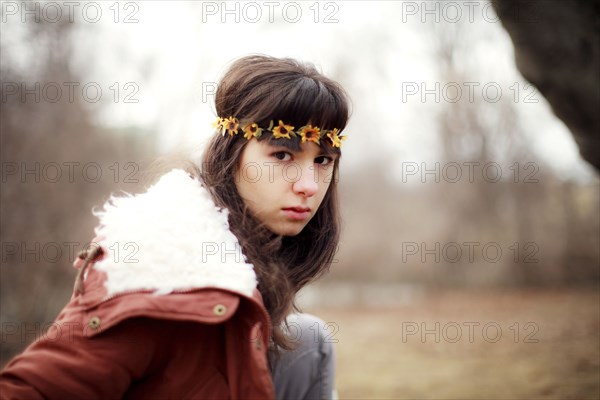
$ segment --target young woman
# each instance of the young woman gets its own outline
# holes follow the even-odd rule
[[[348,100],[343,88],[308,65],[292,60],[255,55],[236,60],[219,83],[215,101],[218,118],[215,124],[216,132],[206,149],[201,164],[168,172],[143,194],[111,199],[97,215],[100,221],[93,245],[74,262],[79,271],[73,296],[46,335],[9,363],[0,376],[0,389],[3,399],[22,398],[144,398],[332,398],[333,386],[333,349],[324,336],[324,322],[311,316],[295,313],[294,294],[328,270],[340,236],[336,184],[343,138],[340,134],[348,121]]]

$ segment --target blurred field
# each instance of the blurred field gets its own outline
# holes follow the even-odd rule
[[[304,309],[338,326],[338,331],[330,337],[337,340],[337,387],[341,399],[409,399],[600,399],[600,292],[594,289],[572,289],[472,292],[443,291],[428,293],[408,304],[391,308],[352,308]],[[429,332],[423,340],[421,336],[421,322]],[[411,336],[409,328],[420,330]],[[440,335],[436,344],[435,331]]]

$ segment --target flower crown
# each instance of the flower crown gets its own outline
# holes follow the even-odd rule
[[[290,139],[294,137],[300,136],[303,143],[307,141],[313,142],[319,145],[321,140],[327,140],[332,147],[340,148],[342,143],[348,136],[340,136],[338,127],[331,130],[323,130],[316,126],[308,125],[303,126],[294,132],[294,126],[287,125],[281,120],[278,121],[278,125],[274,127],[274,121],[271,120],[268,128],[264,129],[259,127],[257,123],[249,123],[242,128],[244,138],[248,140],[260,137],[264,131],[271,132],[274,138],[278,139],[283,138]],[[227,133],[231,136],[237,135],[240,129],[239,120],[232,116],[225,118],[218,117],[216,121],[213,123],[213,127],[223,136]]]

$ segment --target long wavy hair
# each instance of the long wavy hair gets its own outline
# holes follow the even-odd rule
[[[235,176],[240,164],[241,153],[248,142],[240,133],[235,136],[215,134],[206,148],[200,169],[196,172],[212,195],[216,204],[229,210],[229,227],[238,239],[246,257],[254,266],[258,280],[258,288],[272,320],[272,337],[275,351],[279,347],[288,349],[292,347],[282,331],[281,323],[290,312],[298,309],[294,301],[295,295],[302,287],[318,278],[329,269],[339,240],[340,226],[337,191],[339,156],[335,161],[332,181],[318,211],[298,235],[289,237],[275,234],[254,217],[238,193],[235,183]],[[310,123],[323,129],[345,129],[349,115],[349,101],[344,89],[334,81],[324,76],[311,64],[302,63],[290,58],[277,58],[260,55],[250,55],[234,61],[218,84],[215,100],[216,112],[219,117],[236,116],[242,126],[250,122],[256,122],[265,129],[271,120],[280,120],[297,127]],[[323,143],[321,147],[326,153],[334,152],[341,156],[339,149]],[[272,134],[263,134],[260,138],[251,140],[273,140]],[[299,148],[300,138],[291,138],[291,146]]]

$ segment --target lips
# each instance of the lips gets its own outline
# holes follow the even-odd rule
[[[310,213],[310,208],[304,207],[287,207],[289,208],[284,208],[282,209],[285,215],[289,218],[293,220],[300,221],[305,220],[309,217]]]
[[[287,207],[289,208],[284,208],[284,210],[291,210],[297,212],[309,212],[310,210],[310,208],[306,207]]]

